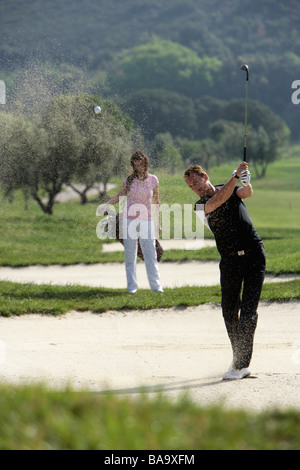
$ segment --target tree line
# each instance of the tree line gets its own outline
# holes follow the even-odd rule
[[[114,176],[124,176],[128,170],[129,155],[136,146],[146,146],[153,166],[171,172],[180,171],[189,164],[201,164],[207,169],[213,165],[219,165],[242,157],[244,129],[244,100],[222,101],[208,96],[194,102],[175,93],[156,90],[150,90],[140,98],[138,92],[129,96],[127,103],[123,103],[124,107],[132,106],[132,100],[137,99],[137,104],[134,108],[134,120],[113,102],[92,94],[62,95],[55,96],[42,111],[28,114],[21,111],[0,113],[0,187],[6,197],[12,198],[16,190],[22,190],[26,200],[33,197],[45,214],[52,215],[56,197],[63,189],[64,185],[72,186],[77,181],[84,187],[79,191],[82,204],[87,202],[87,191],[100,181],[106,185]],[[268,164],[278,157],[280,148],[289,135],[289,131],[284,122],[267,107],[256,101],[249,100],[248,156],[258,178],[265,177]],[[94,107],[101,102],[102,112],[98,116],[94,112]]]
[[[62,2],[46,2],[15,0],[1,4],[0,26],[3,39],[0,44],[1,66],[1,79],[5,81],[10,93],[19,70],[25,71],[32,58],[38,58],[42,64],[51,64],[57,77],[62,73],[65,82],[74,81],[78,75],[86,71],[86,79],[90,79],[94,88],[86,91],[103,95],[102,90],[113,95],[117,91],[120,97],[142,89],[162,89],[176,92],[195,99],[208,95],[229,101],[241,97],[239,68],[244,62],[249,63],[251,71],[251,97],[264,103],[284,120],[290,128],[292,139],[299,139],[299,108],[291,103],[291,83],[298,78],[300,59],[299,51],[300,43],[299,27],[300,9],[298,0],[242,0],[183,0],[122,0],[85,0],[66,0]]]
[[[158,90],[146,90],[130,95],[124,105],[124,109],[131,108],[131,115],[151,143],[153,165],[172,171],[181,169],[190,164],[201,164],[207,169],[214,165],[221,165],[234,160],[242,159],[243,155],[245,125],[245,99],[233,100],[229,102],[206,96],[194,101],[173,92]],[[273,162],[279,157],[282,146],[289,141],[290,131],[283,120],[266,106],[258,101],[249,99],[248,108],[248,159],[254,169],[256,178],[264,178],[269,164]]]

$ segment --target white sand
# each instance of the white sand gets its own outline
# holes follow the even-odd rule
[[[89,265],[83,264],[65,266],[58,265],[46,266],[31,266],[22,268],[4,267],[0,267],[0,281],[8,281],[22,283],[49,284],[58,285],[80,285],[94,287],[100,287],[122,289],[127,287],[124,263],[98,263]],[[159,264],[159,268],[162,284],[165,288],[169,288],[189,286],[211,286],[219,284],[220,280],[219,262],[204,262],[198,261],[169,263],[162,260]],[[200,240],[163,240],[162,244],[165,251],[177,249],[182,250],[198,250],[202,248],[215,246],[215,241],[210,239]],[[137,267],[137,273],[139,288],[145,289],[149,288],[144,262],[138,262]],[[266,276],[266,282],[282,282],[300,278],[300,275],[285,275],[281,276]],[[110,252],[123,251],[124,249],[121,243],[117,243],[103,244],[103,252]]]
[[[0,281],[4,280],[21,283],[49,284],[58,285],[80,285],[94,287],[101,287],[118,289],[127,287],[124,263],[111,263],[103,264],[102,263],[89,265],[82,264],[67,266],[54,265],[50,266],[31,266],[22,268],[0,267]],[[160,262],[159,267],[162,285],[167,288],[190,286],[207,286],[218,285],[220,281],[219,262],[203,262],[193,261],[191,262],[178,262],[170,263]],[[143,289],[149,289],[144,263],[139,262],[137,266],[137,274],[139,287]],[[299,275],[278,276],[267,276],[266,282],[288,281],[300,277]]]
[[[256,338],[255,351],[252,363],[252,377],[239,382],[222,382],[221,378],[231,362],[231,351],[220,308],[206,305],[197,308],[126,312],[100,314],[71,312],[59,318],[49,316],[33,315],[9,318],[0,318],[0,381],[11,383],[33,383],[45,381],[52,387],[64,388],[68,382],[76,389],[88,389],[96,393],[108,389],[122,395],[138,396],[142,385],[147,394],[153,396],[160,388],[174,399],[186,391],[198,403],[202,405],[223,401],[227,406],[248,408],[258,410],[276,406],[283,408],[300,406],[300,302],[286,304],[262,304],[259,311],[260,317]]]

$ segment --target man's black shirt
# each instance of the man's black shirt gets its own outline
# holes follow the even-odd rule
[[[207,216],[208,224],[215,237],[218,250],[222,257],[236,252],[257,247],[262,240],[254,227],[247,209],[243,201],[236,193],[240,186],[236,186],[230,198],[223,204]],[[195,204],[195,210],[201,210],[200,205],[204,206],[211,197],[207,196],[202,198]],[[218,189],[223,186],[217,186],[216,188]]]

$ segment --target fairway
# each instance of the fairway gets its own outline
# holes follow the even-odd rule
[[[300,227],[299,209],[300,207],[300,191],[291,191],[288,187],[284,190],[279,191],[274,189],[266,189],[256,188],[254,187],[254,197],[246,201],[247,206],[252,216],[252,219],[258,230],[263,231],[265,239],[271,237],[278,238],[286,236],[286,238],[294,238],[299,233]]]

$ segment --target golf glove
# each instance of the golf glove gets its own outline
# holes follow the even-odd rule
[[[240,180],[243,186],[248,186],[250,185],[251,177],[251,173],[247,170],[246,170],[241,173],[241,175]]]

